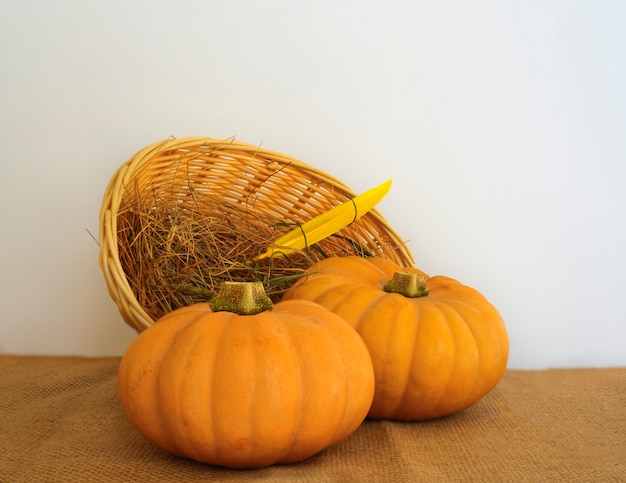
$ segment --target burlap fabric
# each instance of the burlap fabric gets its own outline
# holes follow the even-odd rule
[[[3,483],[26,482],[141,482],[178,481],[334,482],[626,482],[626,368],[531,371],[508,371],[498,386],[477,405],[457,415],[426,423],[366,422],[348,439],[300,464],[256,470],[228,470],[173,457],[151,446],[125,420],[117,400],[115,377],[120,358],[91,358],[0,356],[0,479]]]

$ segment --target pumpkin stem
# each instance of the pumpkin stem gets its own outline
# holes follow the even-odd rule
[[[385,284],[383,288],[385,292],[393,293],[397,293],[410,298],[415,298],[425,296],[429,294],[429,288],[426,282],[425,275],[407,272],[395,272],[393,278],[393,279]]]
[[[204,288],[191,285],[187,285],[183,284],[176,287],[174,290],[180,294],[208,301],[212,300],[216,296],[215,292],[213,292]]]
[[[222,282],[218,294],[209,302],[213,312],[226,311],[241,315],[253,315],[272,309],[272,303],[270,299],[267,295],[261,282]]]

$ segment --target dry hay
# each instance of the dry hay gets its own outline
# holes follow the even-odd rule
[[[205,192],[197,192],[181,201],[155,193],[142,194],[134,191],[118,216],[118,246],[120,263],[138,302],[154,320],[174,309],[210,299],[216,293],[222,281],[262,281],[271,299],[276,303],[282,295],[315,261],[325,257],[351,255],[368,256],[372,255],[355,241],[337,234],[288,257],[273,257],[259,261],[252,260],[266,250],[271,242],[298,225],[280,220],[272,220],[254,210],[254,206],[216,198]]]

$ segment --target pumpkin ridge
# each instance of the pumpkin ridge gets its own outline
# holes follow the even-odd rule
[[[313,288],[316,290],[316,298],[324,295],[335,288],[340,283],[337,283],[337,278],[326,274],[312,274],[300,280],[288,291],[283,295],[283,300],[295,299],[299,297],[293,295],[298,293],[303,285],[309,290]],[[311,299],[308,296],[307,299]]]
[[[205,391],[210,394],[212,391],[213,385],[213,380],[212,373],[214,372],[215,364],[215,355],[209,350],[204,349],[202,344],[206,339],[203,337],[197,337],[192,349],[188,353],[186,358],[188,362],[187,367],[191,367],[189,363],[193,362],[193,355],[199,348],[206,355],[203,357],[212,358],[211,364],[206,364],[206,380],[211,382],[211,386]],[[200,407],[203,409],[201,419],[203,422],[207,422],[212,417],[214,412],[212,407],[208,404]],[[207,431],[207,433],[211,435],[211,440],[210,447],[215,449],[215,439],[213,436],[213,431]],[[220,328],[220,324],[215,324],[214,328]],[[196,323],[201,323],[202,319],[194,321]],[[221,338],[221,334],[217,337]],[[198,369],[194,368],[194,372]],[[210,414],[206,414],[207,411]]]
[[[213,409],[211,405],[211,401],[207,401],[203,408],[205,412],[202,416],[202,419],[209,424],[211,429],[207,431],[211,438],[211,444],[208,446],[212,449],[210,457],[214,460],[217,459],[217,454],[215,440],[214,436],[215,418]],[[217,358],[217,353],[208,351],[208,352],[205,356],[208,360],[210,357],[210,363],[206,363],[205,374],[205,380],[207,385],[206,392],[213,395],[215,384],[215,369]],[[221,341],[221,332],[217,339]],[[223,325],[221,331],[222,333],[224,329]]]
[[[232,322],[230,319],[235,315],[227,311],[222,313],[227,323],[222,324],[221,330],[218,337],[217,350],[213,355],[214,361],[220,361],[221,360],[226,349],[223,343],[225,337],[225,333],[233,331]],[[216,428],[220,425],[216,414],[215,407],[213,407],[213,401],[210,401],[211,428],[212,428],[213,441],[217,440],[215,436],[217,432]],[[209,387],[212,389],[219,387],[217,380],[219,373],[215,368],[215,363],[211,374]],[[218,449],[219,449],[219,445],[215,445],[212,447],[213,459],[217,460],[221,459]]]
[[[272,340],[272,344],[279,342],[285,351],[293,354],[296,360],[301,361],[301,354],[299,350],[299,345],[294,338],[294,325],[297,326],[299,322],[299,315],[294,314],[294,309],[290,305],[276,304],[271,313],[264,314],[272,320],[262,322],[271,326],[275,329],[269,334]],[[282,408],[281,412],[288,410],[295,415],[295,422],[290,429],[290,434],[281,431],[281,437],[280,442],[283,446],[274,455],[272,464],[280,463],[288,461],[290,456],[293,452],[297,436],[299,432],[303,414],[304,388],[305,375],[301,366],[297,365],[294,375],[297,380],[289,379],[282,379],[278,384],[294,387],[297,383],[298,391],[297,402],[295,406],[291,405]],[[257,372],[263,372],[265,368],[263,353],[255,345],[255,357],[260,363],[255,365]],[[255,381],[259,381],[260,377],[256,376]],[[249,420],[256,420],[252,416]],[[255,329],[253,333],[259,333]]]
[[[365,310],[361,311],[354,327],[358,330],[362,325],[367,315],[372,308],[384,298],[389,294],[383,293],[376,293],[372,298],[369,304],[367,305]],[[361,287],[355,286],[355,290],[350,293],[352,293],[357,290],[361,289]]]
[[[355,297],[355,293],[362,290],[369,290],[369,287],[364,288],[363,286],[356,283],[347,285],[348,289],[345,299],[338,299],[334,304],[330,304],[326,305],[326,303],[322,304],[327,308],[333,312],[339,307],[340,307],[345,300],[349,300],[353,297]],[[369,310],[384,294],[376,295],[369,303],[365,310]],[[363,317],[366,312],[364,311],[359,311],[360,315],[358,319],[355,322],[354,328],[357,329],[363,321]],[[335,287],[333,287],[324,293],[332,293]],[[315,298],[318,300],[323,300],[323,296],[319,296],[321,297]]]
[[[252,393],[257,394],[262,388],[257,374],[261,371],[265,369],[265,364],[261,362],[264,358],[259,355],[260,350],[254,336],[260,331],[255,327],[251,329],[241,331],[250,342],[251,351],[253,360],[253,366],[255,375],[251,378],[254,382]],[[247,421],[248,432],[247,433],[249,441],[254,439],[257,432],[260,432],[260,428],[255,424],[256,418],[253,417],[253,410],[252,405],[248,407],[249,413],[242,416],[242,420]],[[271,317],[271,321],[265,321],[261,322],[259,318],[254,315],[247,317],[244,323],[248,325],[255,324],[256,326],[261,325],[268,325],[278,323],[272,313],[268,313],[265,311],[260,313]],[[245,461],[251,461],[252,452],[253,450],[251,445],[246,445]],[[275,465],[276,458],[270,463]],[[241,319],[233,319],[240,323]]]
[[[372,341],[373,334],[372,327],[377,327],[379,320],[371,315],[379,309],[383,313],[389,312],[389,304],[396,301],[403,306],[415,310],[405,297],[399,294],[378,291],[365,311],[360,311],[360,316],[357,331],[361,334],[373,355],[372,359],[377,361],[374,365],[376,373],[376,392],[371,410],[376,414],[392,414],[388,407],[389,393],[390,389],[380,385],[385,381],[398,380],[394,377],[390,377],[385,372],[395,360],[396,349],[392,347],[392,343],[396,342],[399,338],[388,336],[396,331],[396,321],[404,318],[396,316],[403,310],[399,307],[394,314],[391,323],[384,324],[388,332],[383,335],[376,333],[375,338],[380,341],[385,339],[386,343],[382,345]],[[396,406],[401,405],[401,397],[406,389],[406,382],[410,373],[410,365],[405,383],[394,404]],[[382,403],[384,408],[378,408]],[[384,399],[380,394],[385,394]],[[412,353],[410,359],[414,358]]]
[[[256,384],[250,391],[254,394],[268,394],[269,386],[260,382],[263,372],[282,362],[272,359],[274,353],[269,346],[262,351],[260,341],[253,335],[263,332],[263,327],[272,327],[271,331],[264,333],[264,337],[271,341],[272,347],[276,342],[276,338],[282,339],[278,344],[282,346],[281,352],[290,353],[296,360],[300,360],[299,344],[294,341],[295,329],[301,322],[302,317],[295,310],[284,304],[276,304],[271,312],[245,317],[245,322],[235,316],[233,320],[235,328],[249,337],[253,361],[245,365],[254,367],[254,375],[250,377]],[[288,410],[291,415],[295,414],[296,423],[290,429],[290,433],[285,432],[282,427],[267,437],[276,436],[272,445],[271,457],[264,459],[257,458],[255,463],[251,467],[265,467],[273,464],[290,462],[294,454],[302,453],[302,445],[294,447],[300,428],[303,414],[304,388],[303,384],[305,377],[300,366],[295,365],[295,373],[298,380],[299,395],[295,409],[288,400],[286,405],[281,405],[279,412]],[[250,440],[258,440],[263,431],[267,432],[267,427],[254,423],[255,419],[254,414],[255,408],[253,404],[247,408],[253,414],[245,414],[239,417],[247,422],[250,429],[247,434]],[[250,462],[255,460],[255,455],[253,446],[249,444],[246,448],[248,452],[242,459]],[[275,376],[270,378],[270,383],[284,384],[291,388],[293,379],[278,381]],[[279,399],[279,403],[285,403],[283,394]],[[255,328],[249,324],[256,324]],[[244,324],[249,326],[243,329]],[[294,460],[299,461],[301,457]],[[268,353],[268,357],[263,356]]]
[[[345,353],[341,348],[340,340],[328,334],[331,344],[337,348],[337,353],[340,357],[342,368],[342,372],[353,377],[344,377],[347,382],[345,393],[347,394],[344,407],[344,413],[338,425],[332,440],[333,445],[344,439],[352,433],[350,427],[358,427],[366,416],[373,401],[375,385],[374,376],[374,369],[367,346],[356,330],[344,322],[339,316],[335,315],[338,324],[343,328],[342,330],[348,334],[356,336],[358,343],[362,346],[364,358],[361,364],[366,364],[368,370],[372,375],[368,406],[358,421],[353,421],[356,413],[353,405],[364,399],[359,395],[355,396],[353,389],[363,389],[364,385],[358,386],[354,386],[354,371],[351,367],[351,360],[347,359]]]
[[[445,319],[445,325],[446,333],[450,340],[454,341],[454,336],[448,320],[443,317],[443,313],[440,309],[440,304],[434,304],[426,297],[423,298],[409,299],[415,309],[416,315],[417,325],[411,359],[410,373],[419,367],[416,362],[419,358],[425,355],[419,351],[421,341],[426,337],[424,330],[428,328],[429,321],[433,316],[432,310],[435,309],[435,313]],[[429,413],[436,412],[435,410],[439,405],[444,396],[451,379],[451,375],[454,371],[454,364],[447,375],[447,379],[443,384],[439,383],[434,386],[434,389],[439,393],[436,399],[432,399],[433,387],[425,387],[427,392],[426,400],[429,401]],[[404,399],[411,385],[407,384],[404,389],[403,397]],[[431,311],[425,315],[424,310],[427,306]],[[431,358],[430,354],[426,353],[427,360]],[[452,344],[455,351],[456,351],[456,344]],[[403,399],[403,403],[400,407],[407,402]],[[431,419],[429,415],[426,419]]]
[[[348,363],[341,345],[338,338],[333,337],[326,330],[325,334],[331,346],[334,347],[339,357],[341,364],[341,371],[344,376],[346,383],[344,390],[346,395],[343,406],[342,416],[338,423],[329,440],[328,446],[335,444],[346,437],[345,432],[344,423],[347,421],[348,411],[352,403],[352,382],[353,382],[348,369]],[[343,324],[345,323],[342,319],[338,324]]]
[[[415,349],[416,343],[419,333],[419,327],[420,323],[419,316],[419,311],[415,305],[411,304],[414,310],[415,314],[415,330],[413,335],[412,344],[414,349],[411,354],[408,365],[406,369],[406,376],[405,380],[408,381],[410,380],[412,370],[414,366],[417,353]],[[401,394],[399,398],[397,403],[391,412],[392,414],[396,414],[400,407],[404,405],[406,396],[410,385],[407,383],[405,383]]]
[[[398,407],[398,412],[394,412],[393,419],[412,420],[432,419],[431,415],[439,405],[445,394],[446,389],[450,382],[450,377],[454,370],[454,363],[450,368],[445,382],[441,382],[442,371],[438,372],[437,382],[434,386],[424,385],[419,376],[422,370],[421,364],[424,357],[428,360],[433,359],[429,352],[430,347],[419,347],[429,340],[428,330],[432,326],[430,321],[436,315],[441,315],[443,319],[443,313],[440,309],[445,304],[434,304],[425,297],[414,299],[407,299],[415,309],[417,324],[415,337],[411,355],[411,361],[409,381],[417,375],[417,379],[421,384],[408,384],[404,387],[402,403]],[[414,403],[416,397],[420,397],[422,405],[427,404],[428,411],[424,414],[423,409],[419,416],[402,416],[402,412],[407,411],[409,415],[413,412],[409,406],[407,410],[407,403],[410,407],[411,399]],[[456,348],[453,332],[447,320],[443,324],[435,323],[435,327],[444,327],[448,338],[452,342],[454,351]],[[406,400],[409,389],[413,390],[414,394],[408,401]],[[436,398],[432,398],[433,390],[438,393]],[[418,395],[426,391],[425,397]],[[414,391],[416,386],[420,392]],[[397,293],[396,296],[403,297]]]
[[[376,270],[381,277],[385,278],[386,274],[385,270],[377,264],[370,261],[373,260],[378,260],[379,257],[366,258],[352,255],[343,257],[330,257],[316,262],[315,267],[308,268],[312,276],[318,278],[322,276],[327,276],[338,279],[361,281],[364,279],[367,270]],[[374,277],[368,273],[367,276],[368,281],[376,279],[379,277]]]
[[[325,446],[328,447],[337,443],[342,439],[340,432],[340,430],[344,430],[344,423],[346,420],[351,401],[351,379],[348,375],[346,360],[337,339],[326,334],[328,339],[336,349],[341,361],[341,370],[345,377],[343,378],[347,381],[345,391],[346,395],[341,418],[328,440]]]
[[[329,332],[327,323],[322,321],[311,312],[303,313],[295,312],[302,309],[298,304],[310,305],[315,312],[326,311],[320,305],[307,301],[288,301],[293,307],[283,305],[283,309],[290,309],[282,312],[283,320],[288,316],[289,320],[298,318],[308,320],[316,334],[313,342],[305,349],[301,342],[293,345],[299,360],[309,360],[315,349],[314,345],[318,343],[327,348],[333,345],[341,352],[334,352],[335,357],[339,354],[343,360],[342,348],[337,343],[336,339]],[[310,446],[310,442],[298,441],[299,434],[302,429],[302,416],[305,411],[309,417],[311,413],[311,408],[307,406],[305,398],[301,396],[298,401],[299,407],[297,430],[293,433],[291,445],[279,461],[289,463],[302,460],[299,455],[307,445]],[[334,444],[337,432],[341,429],[341,422],[345,421],[348,405],[344,403],[340,422],[332,421],[336,425],[333,432],[329,431],[324,440],[317,439],[315,446],[317,452]],[[311,371],[311,367],[301,365],[298,369],[300,384],[300,395],[307,392],[315,392],[315,388],[311,388],[312,382],[306,377],[305,370]],[[341,368],[344,375],[348,374],[345,365]],[[311,428],[305,428],[309,433]],[[339,412],[336,408],[333,412]],[[349,400],[346,395],[345,401]],[[333,314],[328,310],[329,315]],[[343,326],[344,322],[339,322]],[[330,355],[333,351],[328,351]]]
[[[158,387],[155,381],[144,376],[149,372],[160,371],[162,366],[163,350],[155,350],[154,353],[158,356],[147,360],[141,345],[147,338],[154,338],[161,343],[163,338],[154,336],[159,335],[168,327],[162,324],[147,335],[141,333],[132,341],[120,363],[118,371],[118,391],[124,412],[127,418],[135,428],[143,431],[148,440],[159,447],[178,455],[177,450],[167,439],[165,430],[161,427],[157,434],[145,429],[146,426],[153,427],[145,420],[150,418],[152,414],[160,414],[160,402],[157,391]],[[138,407],[129,403],[139,394],[145,391],[149,396],[141,399],[142,405]]]
[[[340,340],[327,334],[331,343],[336,349],[336,351],[340,358],[342,371],[345,375],[344,379],[346,382],[345,391],[346,395],[343,414],[330,440],[332,446],[343,440],[353,432],[350,428],[354,427],[358,427],[366,416],[373,401],[375,386],[374,378],[372,376],[371,392],[369,398],[369,405],[365,410],[360,420],[354,421],[355,414],[354,405],[359,403],[360,397],[354,397],[353,388],[363,388],[354,385],[353,377],[347,377],[355,375],[350,368],[350,363],[341,347]],[[338,322],[348,331],[355,334],[363,348],[363,354],[366,355],[366,363],[371,374],[374,375],[374,367],[369,355],[369,351],[365,343],[356,330],[347,325],[337,316]],[[347,419],[349,415],[351,419]]]
[[[448,303],[440,301],[434,300],[430,303],[457,315],[459,319],[466,327],[471,334],[475,352],[477,356],[476,373],[479,376],[481,372],[481,353],[478,342],[465,316],[454,307]],[[433,407],[435,409],[441,407],[443,401],[448,393],[450,385],[453,381],[453,376],[455,371],[454,368],[444,386],[439,399]],[[458,338],[449,317],[444,316],[443,319],[453,337],[454,343],[455,353],[458,352]],[[473,377],[471,380],[471,385],[464,398],[466,402],[469,398],[469,396],[474,394],[479,377]],[[459,408],[454,411],[456,412],[468,407],[475,402],[471,397],[471,403],[465,403]],[[455,356],[455,367],[459,364]],[[468,308],[473,308],[468,303]]]
[[[252,367],[252,374],[248,377],[244,378],[244,382],[252,380],[253,384],[246,387],[247,392],[253,394],[267,394],[268,384],[260,381],[263,372],[272,367],[277,362],[273,357],[274,352],[267,347],[263,347],[263,340],[258,338],[256,334],[263,334],[263,339],[271,340],[274,346],[277,330],[268,331],[268,328],[284,327],[284,323],[277,317],[275,311],[243,316],[236,314],[229,314],[231,335],[233,341],[239,344],[242,340],[244,346],[249,348],[244,352],[250,354],[250,360],[245,362],[245,367]],[[243,408],[245,412],[237,415],[238,420],[246,422],[239,435],[239,440],[231,442],[230,447],[223,448],[222,454],[218,454],[219,459],[223,461],[228,459],[229,455],[225,451],[233,452],[233,445],[236,449],[238,462],[229,464],[236,467],[243,467],[245,461],[245,467],[263,467],[275,464],[281,460],[283,449],[288,451],[292,448],[285,443],[286,438],[282,438],[284,432],[276,430],[277,439],[273,440],[272,451],[257,453],[252,442],[259,439],[259,435],[268,429],[254,422],[261,421],[254,417],[256,408],[252,398],[244,397],[248,404]],[[227,344],[226,349],[232,348],[232,344]],[[235,370],[239,369],[235,360]],[[271,378],[270,383],[276,380]],[[262,356],[269,353],[268,357]]]
[[[297,408],[297,416],[292,433],[287,444],[282,452],[278,456],[277,461],[281,462],[285,460],[291,452],[296,441],[296,438],[300,430],[302,420],[303,404],[305,390],[304,389],[304,382],[305,378],[302,372],[303,371],[302,367],[298,367],[297,376],[298,395]],[[285,330],[283,335],[289,346],[292,351],[297,354],[297,358],[300,359],[300,354],[298,350],[299,344],[295,341],[293,332],[290,330]],[[283,313],[284,305],[276,305],[274,310],[275,314],[277,312]]]
[[[494,306],[481,294],[477,293],[480,297],[481,304],[480,309],[474,304],[469,303],[467,300],[458,298],[447,305],[460,314],[478,347],[480,347],[479,339],[476,334],[476,321],[471,317],[465,317],[454,305],[460,306],[470,311],[475,314],[487,314],[481,318],[481,323],[489,325],[489,333],[497,330],[498,320],[494,320],[493,316],[501,317]],[[478,366],[477,371],[480,376],[473,380],[472,390],[468,393],[473,401],[472,404],[481,398],[475,395],[477,388],[480,387],[478,383],[484,381],[483,371],[488,378],[493,372],[494,368],[488,368],[485,372],[485,357],[482,350],[478,349]],[[499,358],[504,358],[505,362],[504,366],[506,367],[506,359],[508,359],[508,353],[504,354],[501,346],[499,346]],[[471,287],[464,287],[473,291]]]
[[[215,382],[216,366],[216,361],[219,361],[218,355],[223,345],[217,342],[217,351],[202,349],[202,352],[206,354],[205,357],[211,357],[213,363],[209,366],[207,363],[207,380],[210,381],[207,394],[213,394],[216,386]],[[223,312],[218,315],[223,322],[217,324],[213,324],[213,328],[220,330],[215,339],[221,342],[227,328],[232,328],[232,321],[235,320],[235,314],[227,312]],[[215,429],[216,425],[215,418],[215,408],[210,400],[205,404],[210,412],[210,421],[212,430],[208,432],[212,438],[212,442],[211,446],[213,459],[217,459],[218,455],[217,448],[220,446],[215,444]],[[203,335],[198,337],[196,342],[192,347],[195,349],[202,347],[201,342],[207,340]],[[191,361],[194,350],[189,350],[186,357]],[[203,322],[198,319],[197,323]],[[185,454],[189,456],[190,452]],[[215,314],[214,311],[209,313]],[[209,420],[208,416],[205,420]]]
[[[158,394],[155,398],[157,415],[160,421],[167,421],[165,415],[172,412],[172,408],[167,408],[167,411],[163,406],[163,399],[159,394],[161,390],[161,385],[164,388],[171,385],[172,381],[162,381],[160,376],[154,385],[154,391]],[[187,454],[179,439],[179,435],[172,432],[172,428],[167,424],[161,424],[161,428],[166,436],[166,440],[175,448],[175,454],[183,456]],[[200,322],[205,315],[211,312],[199,311],[183,324],[179,326],[174,339],[188,330],[197,323]],[[171,364],[171,358],[176,357],[173,352],[174,346],[172,344],[159,356],[159,364],[155,369],[158,374],[162,374],[163,368],[165,364]],[[188,354],[184,361],[187,368],[191,360]],[[165,319],[159,323],[168,323]],[[180,410],[178,407],[177,411],[180,415]],[[182,378],[176,378],[179,382]]]

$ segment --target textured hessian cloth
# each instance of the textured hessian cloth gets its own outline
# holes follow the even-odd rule
[[[301,463],[256,470],[229,470],[171,456],[148,443],[127,422],[118,403],[115,380],[120,358],[34,357],[0,355],[0,481],[4,483],[27,482],[145,482],[173,481],[338,482],[593,482],[626,482],[626,368],[529,371],[509,370],[496,388],[475,406],[459,414],[429,422],[405,423],[386,421],[367,421],[348,439]]]

